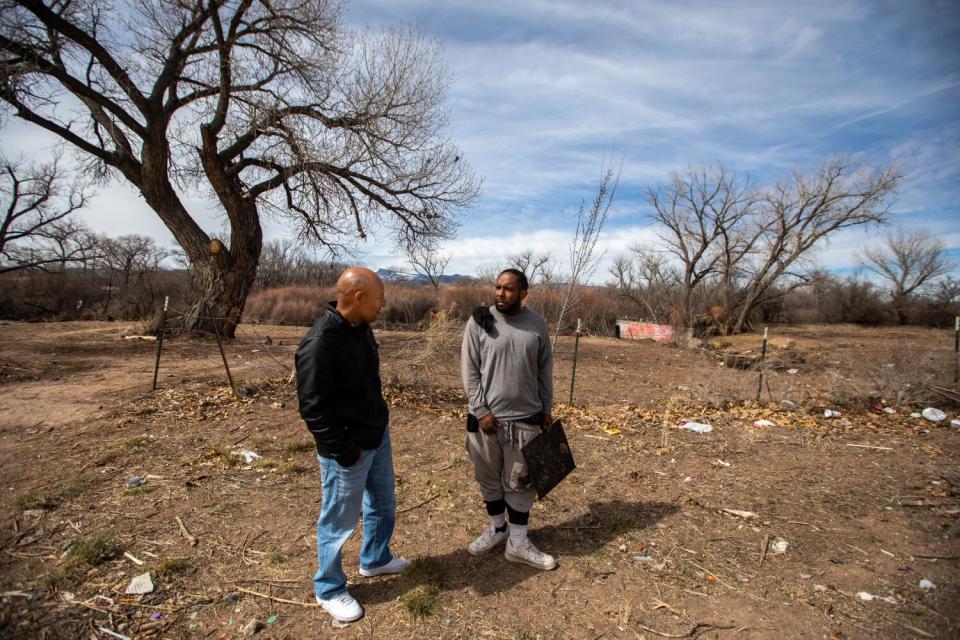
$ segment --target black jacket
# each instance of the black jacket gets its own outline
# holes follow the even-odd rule
[[[389,411],[382,394],[377,343],[368,324],[352,325],[339,313],[332,302],[327,305],[323,314],[302,340],[295,357],[300,414],[315,440],[318,453],[348,467],[359,458],[361,450],[378,448],[389,420]]]

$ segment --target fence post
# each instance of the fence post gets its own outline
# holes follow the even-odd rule
[[[155,367],[152,384],[152,390],[155,391],[157,386],[157,380],[160,360],[163,340],[165,329],[165,321],[169,303],[169,296],[165,296],[165,301],[161,315],[158,335],[156,356],[155,363]]]
[[[235,397],[240,397],[230,371],[228,363],[223,346],[216,320],[213,315],[208,305],[205,305],[207,310],[208,315],[212,322],[216,338],[229,382],[233,393]]]
[[[758,388],[756,401],[759,402],[762,394],[765,359],[767,349],[768,331],[768,327],[764,327],[764,331],[761,356],[759,366]]]
[[[955,336],[954,381],[954,385],[960,384],[960,316],[955,316]]]
[[[575,348],[572,371],[570,389],[569,400],[568,404],[573,405],[573,399],[575,380],[579,342],[581,331],[581,319],[578,318],[575,336]]]

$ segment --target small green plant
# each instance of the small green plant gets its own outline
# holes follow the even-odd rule
[[[182,575],[191,571],[194,567],[193,562],[186,558],[175,557],[163,559],[155,569],[155,574],[159,577],[168,579],[178,575]]]
[[[288,560],[283,554],[277,551],[271,551],[266,555],[268,562],[274,565],[279,565],[284,563]]]
[[[125,439],[123,443],[124,448],[129,449],[135,449],[143,447],[149,442],[149,439],[143,436],[136,436]]]
[[[298,453],[311,451],[315,450],[315,443],[308,441],[295,441],[287,444],[284,449],[284,453],[289,456]]]
[[[407,591],[399,598],[403,607],[414,620],[424,619],[436,615],[438,611],[438,600],[444,577],[444,568],[436,559],[420,557],[415,559],[403,573],[401,577],[401,584]]]
[[[35,489],[23,494],[17,498],[17,505],[21,510],[36,509],[52,510],[61,504],[78,496],[91,485],[91,479],[87,476],[80,475],[64,484],[46,491]]]
[[[278,471],[283,474],[288,475],[295,475],[304,473],[308,471],[308,469],[305,465],[292,461],[288,461],[279,467]]]
[[[141,485],[139,486],[133,487],[124,491],[122,495],[124,497],[132,497],[140,495],[145,495],[154,492],[158,488],[157,485]]]
[[[243,457],[240,455],[232,452],[227,447],[219,452],[219,459],[226,467],[231,468],[242,466],[243,462]]]
[[[636,518],[630,515],[619,513],[612,513],[609,517],[602,525],[604,530],[610,534],[615,536],[637,528],[638,524]]]
[[[431,617],[437,614],[437,608],[439,593],[439,588],[433,585],[419,585],[404,594],[400,599],[402,605],[414,621]]]
[[[72,546],[68,551],[59,569],[49,574],[46,579],[47,585],[53,589],[60,589],[75,583],[89,570],[119,555],[119,548],[111,539],[101,534],[97,534]]]

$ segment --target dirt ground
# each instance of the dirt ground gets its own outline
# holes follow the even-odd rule
[[[125,337],[133,325],[93,323],[0,324],[0,474],[4,517],[0,529],[0,638],[242,638],[252,623],[259,638],[611,638],[960,638],[960,538],[946,535],[960,514],[960,431],[948,425],[960,415],[954,403],[952,336],[947,331],[840,327],[773,327],[764,383],[758,385],[758,335],[713,341],[720,350],[691,351],[655,343],[584,337],[579,346],[574,404],[568,405],[574,340],[561,339],[555,373],[556,415],[564,421],[579,468],[531,513],[531,537],[540,548],[558,557],[559,569],[545,573],[506,562],[499,552],[478,560],[465,547],[486,523],[464,448],[464,409],[458,374],[459,328],[442,326],[420,334],[378,331],[394,446],[399,512],[393,551],[417,562],[410,576],[366,579],[357,574],[358,536],[343,551],[351,591],[367,609],[363,620],[339,630],[313,602],[315,521],[320,505],[317,463],[288,378],[302,327],[245,326],[225,351],[243,398],[231,395],[215,340],[181,337],[164,343],[157,391],[150,392],[157,343]],[[146,595],[125,594],[132,577],[150,571],[154,589]],[[941,424],[910,415],[936,405],[949,415]],[[713,432],[701,434],[677,428],[682,418],[712,424]],[[823,408],[839,409],[841,417],[824,418]],[[242,450],[261,456],[247,465]],[[146,483],[128,488],[133,475]]]

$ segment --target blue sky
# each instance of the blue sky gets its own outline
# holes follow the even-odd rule
[[[766,185],[796,167],[812,167],[835,155],[851,155],[876,167],[895,162],[905,176],[894,207],[894,221],[909,228],[926,228],[945,242],[951,255],[960,260],[960,6],[957,2],[840,0],[797,2],[494,1],[353,0],[345,16],[349,26],[379,28],[403,21],[443,40],[452,80],[447,98],[451,117],[450,135],[484,183],[482,200],[463,214],[459,235],[442,248],[453,256],[448,272],[473,274],[480,265],[501,263],[506,255],[528,248],[551,253],[563,264],[581,197],[591,198],[604,161],[623,162],[621,182],[612,217],[600,242],[608,262],[638,240],[654,240],[643,191],[688,166],[721,163]],[[86,217],[97,230],[113,233],[145,233],[168,245],[172,237],[131,191],[118,185],[103,191]],[[857,267],[856,250],[881,238],[883,230],[854,231],[838,236],[816,256],[819,265],[842,272]],[[362,260],[375,268],[402,264],[386,236],[361,246]],[[32,146],[35,135],[14,124],[5,134],[4,152]],[[265,229],[267,239],[284,236],[284,228],[271,223]],[[209,206],[199,197],[192,204],[199,210]],[[603,265],[594,280],[607,277]]]

